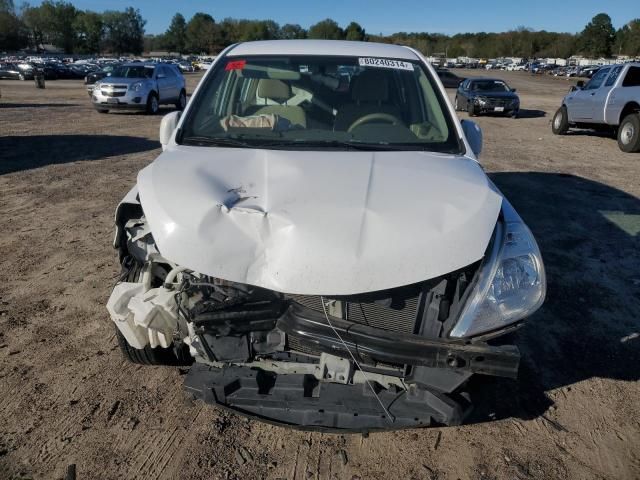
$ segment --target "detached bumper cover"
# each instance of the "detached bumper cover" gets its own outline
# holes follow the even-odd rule
[[[378,329],[332,317],[331,322],[347,345],[351,353],[363,360],[372,359],[379,362],[462,370],[488,375],[516,378],[521,354],[516,346],[492,346],[485,343],[469,344],[458,341],[447,341],[440,339],[432,339],[421,336]],[[336,355],[349,356],[342,343],[336,336],[322,313],[293,304],[277,322],[277,327],[289,335],[296,337],[299,341],[319,350]]]

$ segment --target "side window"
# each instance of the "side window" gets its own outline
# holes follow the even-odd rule
[[[597,89],[603,84],[604,80],[608,74],[610,69],[608,68],[604,68],[597,71],[589,82],[585,87],[585,90],[592,90]]]
[[[622,84],[623,87],[634,87],[640,86],[640,67],[632,66],[628,70]]]
[[[609,87],[613,85],[614,85],[622,70],[623,66],[617,66],[612,69],[611,73],[607,79],[605,83],[605,86]]]

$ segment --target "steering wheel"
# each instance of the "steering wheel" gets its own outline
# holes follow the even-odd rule
[[[372,113],[363,116],[357,120],[348,128],[347,132],[352,132],[356,128],[366,123],[370,123],[376,121],[383,121],[389,123],[393,125],[397,125],[402,123],[400,119],[393,115],[386,113]]]

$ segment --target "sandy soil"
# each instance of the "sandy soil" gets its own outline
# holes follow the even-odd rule
[[[549,276],[548,301],[516,338],[523,351],[523,363],[518,381],[488,380],[478,390],[479,407],[468,426],[345,436],[293,431],[240,418],[184,397],[181,370],[133,366],[121,358],[104,305],[119,272],[112,241],[112,211],[135,181],[137,171],[159,155],[158,130],[161,117],[125,113],[102,115],[92,110],[80,81],[47,82],[47,90],[36,90],[31,82],[1,81],[0,110],[0,478],[62,478],[69,464],[75,464],[80,479],[201,479],[234,478],[339,479],[392,478],[469,480],[508,479],[640,479],[640,155],[623,155],[612,138],[583,134],[553,137],[549,122],[569,84],[561,78],[530,78],[525,72],[501,73],[521,93],[524,119],[479,117],[486,138],[482,163],[531,227],[541,246]],[[188,78],[191,91],[199,76]]]

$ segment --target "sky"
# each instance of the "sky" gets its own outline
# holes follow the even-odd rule
[[[187,20],[196,12],[200,11],[211,14],[216,21],[227,17],[257,19],[272,19],[280,24],[297,23],[306,28],[317,21],[330,17],[344,27],[351,21],[357,21],[371,34],[389,34],[401,31],[420,31],[449,34],[484,31],[489,32],[506,31],[521,26],[539,30],[575,33],[581,31],[594,15],[603,11],[611,16],[615,28],[619,28],[633,18],[640,18],[640,2],[636,0],[478,0],[467,1],[459,0],[223,0],[70,0],[77,8],[101,11],[108,9],[120,10],[130,6],[140,9],[143,17],[147,20],[146,31],[153,34],[165,32],[175,12],[181,12]],[[31,1],[32,6],[42,2]]]

